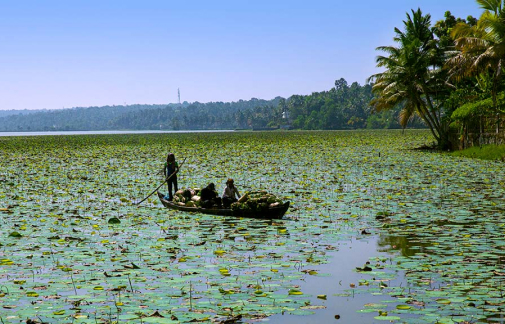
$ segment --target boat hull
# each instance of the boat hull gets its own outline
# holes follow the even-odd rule
[[[181,206],[176,203],[169,201],[164,198],[164,195],[159,192],[157,192],[159,198],[162,203],[166,208],[183,211],[215,215],[220,216],[247,217],[245,218],[273,219],[282,219],[289,207],[290,203],[289,201],[277,207],[269,208],[263,211],[241,210],[233,210],[229,208],[211,208],[191,207]]]

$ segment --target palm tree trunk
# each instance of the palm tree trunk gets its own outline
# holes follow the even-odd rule
[[[427,118],[425,113],[423,111],[422,105],[419,103],[417,103],[417,109],[421,117],[425,122],[428,126],[432,134],[438,143],[440,142],[440,136],[436,133],[431,121]]]
[[[432,112],[436,111],[435,110],[431,101],[431,98],[425,86],[423,86],[423,91],[425,95],[428,106],[429,106],[428,113],[431,117],[434,123],[434,126],[439,130],[439,134],[441,130],[441,127],[439,119],[436,114],[437,113],[434,113],[434,117],[431,113]]]
[[[420,97],[418,93],[417,95],[417,102],[418,112],[428,125],[438,143],[440,144],[441,136],[441,131],[438,126],[437,128],[437,123],[435,122],[436,118],[433,117],[430,112],[424,104],[424,102]]]
[[[498,85],[501,77],[502,62],[501,58],[497,64],[495,75],[493,79],[493,88],[492,93],[493,107],[495,111],[496,115],[496,144],[498,144],[498,136],[500,128],[500,116],[498,107],[497,100]]]

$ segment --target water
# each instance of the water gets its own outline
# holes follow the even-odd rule
[[[108,131],[53,131],[31,132],[0,132],[0,137],[5,136],[37,136],[60,135],[87,135],[110,134],[152,134],[175,133],[206,133],[229,132],[234,132],[234,130],[192,130],[170,131],[144,130],[134,131],[122,131],[110,130]]]
[[[360,279],[370,280],[370,276],[365,273],[360,273],[354,270],[357,265],[362,265],[372,257],[387,257],[392,255],[386,252],[379,252],[378,237],[374,236],[361,239],[353,239],[349,241],[340,243],[337,251],[331,253],[330,263],[318,265],[318,273],[330,273],[331,277],[306,276],[299,284],[303,285],[303,294],[312,295],[311,305],[321,305],[327,307],[323,309],[314,309],[315,314],[310,316],[278,315],[269,317],[269,323],[289,323],[293,324],[322,323],[357,323],[364,324],[377,322],[374,318],[378,313],[359,313],[358,311],[363,309],[363,305],[370,303],[382,303],[386,300],[394,301],[394,299],[386,295],[375,296],[367,293],[359,293],[363,290],[357,285]],[[348,293],[351,283],[355,285],[355,294],[345,297],[335,295]],[[327,295],[327,300],[318,299],[316,295]],[[397,281],[403,281],[403,276],[399,275]],[[337,321],[335,316],[339,317]]]

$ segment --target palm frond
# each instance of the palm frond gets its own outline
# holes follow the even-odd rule
[[[411,120],[412,120],[416,113],[416,111],[413,105],[406,105],[400,112],[398,118],[398,120],[402,128],[407,128],[406,127]]]
[[[497,13],[502,10],[501,9],[502,7],[501,0],[476,0],[476,1],[482,9],[490,11],[494,13]]]

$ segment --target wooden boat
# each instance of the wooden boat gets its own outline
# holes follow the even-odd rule
[[[171,209],[189,212],[195,212],[214,215],[223,216],[248,217],[246,218],[273,219],[281,219],[289,208],[290,202],[286,202],[283,204],[276,207],[269,208],[263,211],[241,210],[233,210],[230,208],[212,208],[190,207],[182,206],[174,202],[166,200],[163,194],[158,191],[157,193],[160,200],[165,207]]]

